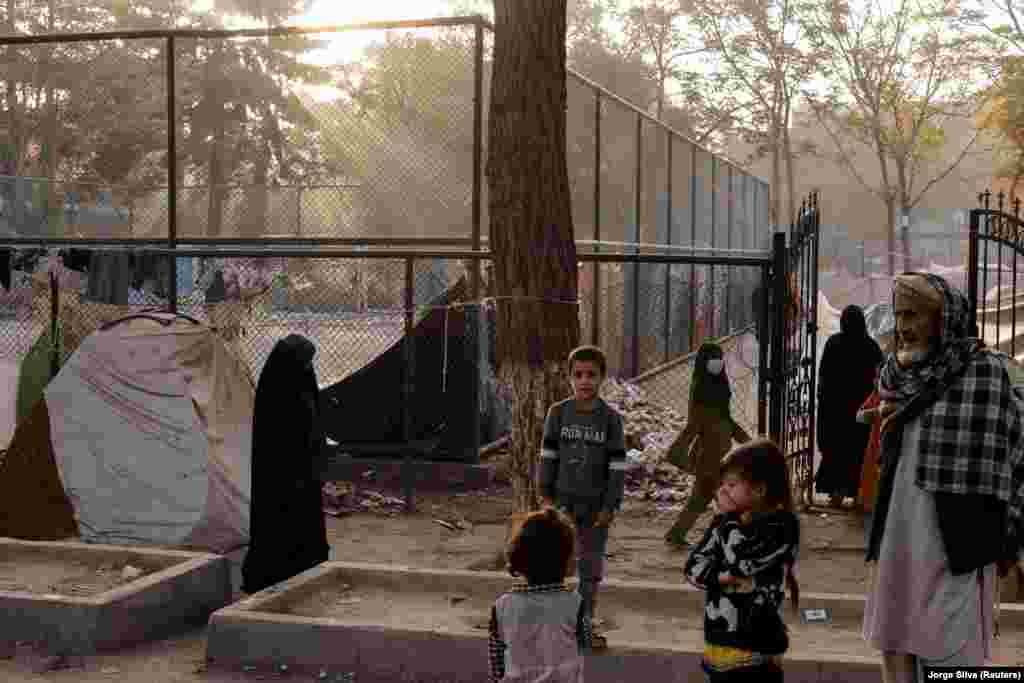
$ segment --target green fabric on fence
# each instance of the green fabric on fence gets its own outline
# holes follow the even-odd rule
[[[49,328],[43,331],[21,363],[17,389],[16,426],[28,417],[38,401],[43,397],[43,393],[50,381],[53,353]],[[58,350],[62,351],[63,329],[58,322],[57,329],[57,340]],[[58,358],[58,364],[62,365],[65,360],[61,351]]]

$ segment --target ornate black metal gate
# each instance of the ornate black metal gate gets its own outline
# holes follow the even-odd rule
[[[784,233],[775,233],[773,246],[772,291],[764,319],[772,321],[768,347],[769,371],[762,380],[770,383],[769,434],[783,449],[790,463],[792,484],[805,503],[810,504],[813,488],[815,441],[815,390],[817,366],[817,332],[819,220],[818,194],[813,192],[803,202],[790,232],[788,244]]]
[[[1007,204],[1007,196],[1002,192],[998,193],[995,207],[991,205],[992,193],[987,191],[979,195],[979,208],[972,210],[970,215],[967,287],[971,310],[981,338],[991,347],[1016,357],[1018,315],[1017,292],[1018,279],[1024,280],[1024,273],[1018,278],[1018,268],[1024,265],[1024,224],[1020,217],[1021,201],[1016,197]],[[1024,312],[1021,321],[1024,325]]]

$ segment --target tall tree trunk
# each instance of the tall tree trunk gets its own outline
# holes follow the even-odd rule
[[[895,237],[896,231],[895,206],[895,199],[888,195],[885,201],[887,217],[887,235],[888,267],[890,276],[895,276],[895,259],[896,241]]]
[[[782,135],[783,151],[786,167],[787,185],[789,208],[789,222],[793,224],[797,215],[797,196],[795,182],[795,166],[790,133],[791,105],[787,94],[787,99],[785,105]]]
[[[518,512],[526,512],[539,506],[535,478],[546,410],[551,403],[568,395],[566,357],[579,340],[579,315],[576,300],[578,275],[566,157],[566,0],[495,0],[494,42],[489,124],[489,154],[486,171],[489,193],[489,237],[494,256],[494,272],[497,307],[497,353],[498,377],[511,391],[513,420],[510,450],[510,469]]]
[[[224,144],[225,130],[223,101],[218,90],[216,81],[221,78],[222,58],[221,48],[217,47],[207,63],[207,90],[204,97],[209,115],[209,120],[213,121],[207,177],[208,193],[207,232],[209,237],[221,237],[223,220],[224,186]]]
[[[771,143],[772,165],[772,187],[777,189],[771,193],[770,210],[770,221],[773,227],[773,232],[785,228],[780,214],[781,190],[780,150],[777,125],[773,125],[773,130]]]

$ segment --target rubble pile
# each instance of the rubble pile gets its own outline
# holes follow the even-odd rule
[[[404,508],[404,499],[386,495],[376,491],[362,487],[355,487],[349,482],[325,482],[322,488],[322,504],[325,513],[336,517],[356,512],[366,512],[370,511],[383,512],[390,515],[400,513]]]
[[[623,416],[624,422],[625,444],[627,450],[626,497],[631,499],[650,500],[670,505],[681,502],[688,494],[692,483],[692,476],[683,473],[665,460],[669,448],[685,425],[685,418],[673,409],[648,402],[646,395],[639,386],[610,377],[602,387],[602,398]]]

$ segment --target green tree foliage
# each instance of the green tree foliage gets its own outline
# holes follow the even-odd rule
[[[974,119],[984,102],[987,55],[977,35],[955,31],[957,15],[944,0],[921,3],[901,0],[895,8],[873,1],[857,8],[837,0],[804,7],[804,18],[808,39],[829,58],[821,65],[827,85],[823,92],[809,93],[809,101],[821,125],[828,133],[837,159],[856,181],[885,204],[888,218],[889,270],[895,272],[896,217],[917,205],[929,190],[957,167],[978,140],[978,131],[957,151],[946,150],[944,126],[956,118]],[[877,182],[873,182],[863,163],[857,163],[858,152],[877,161]],[[904,258],[910,254],[904,233],[903,246]]]

